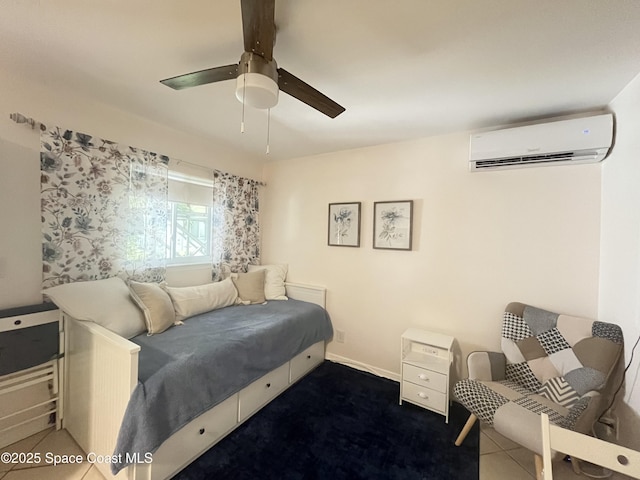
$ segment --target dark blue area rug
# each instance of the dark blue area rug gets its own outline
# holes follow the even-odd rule
[[[461,447],[455,447],[454,442],[469,414],[460,404],[453,402],[448,425],[442,416],[407,403],[399,404],[399,383],[327,361],[286,391],[175,477],[180,480],[222,479],[227,480],[270,479],[341,480],[367,479],[428,480],[476,480],[479,476],[479,431],[477,422]]]

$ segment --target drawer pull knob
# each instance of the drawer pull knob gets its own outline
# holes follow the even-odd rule
[[[419,391],[418,396],[423,399],[427,399],[429,398],[428,395],[422,392],[420,392]]]
[[[425,374],[420,374],[419,377],[420,379],[425,381],[429,381],[429,377]]]
[[[311,355],[307,355],[307,359],[311,359]]]
[[[19,319],[14,321],[14,325],[19,326],[17,325],[21,325],[22,321]]]
[[[205,433],[205,428],[200,428],[199,430],[199,434],[202,435]]]
[[[267,383],[266,386],[266,388],[270,388],[271,387],[271,383]]]

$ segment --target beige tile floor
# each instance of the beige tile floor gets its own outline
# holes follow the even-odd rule
[[[0,480],[105,480],[95,466],[87,462],[83,451],[65,430],[56,430],[52,428],[36,434],[0,450],[0,453],[40,453],[40,464],[8,464],[0,461]],[[72,456],[80,455],[85,458],[83,463],[67,463],[54,466],[50,461],[56,455],[63,455]],[[31,458],[37,458],[34,454]]]
[[[530,480],[535,478],[535,467],[532,453],[504,437],[488,426],[482,425],[480,441],[480,480]],[[88,463],[85,456],[85,462],[78,464],[67,464],[55,466],[45,464],[35,465],[10,465],[0,462],[0,480],[105,480],[94,465]],[[38,453],[44,461],[45,454],[56,455],[84,455],[84,453],[68,433],[64,430],[48,429],[0,450],[0,453],[8,452],[25,453],[29,452]],[[589,477],[574,474],[569,462],[559,461],[554,463],[554,480],[584,480]]]
[[[511,441],[498,433],[492,428],[481,423],[480,444],[480,480],[517,480],[521,479],[526,480],[535,479],[535,469],[533,455],[530,451]],[[572,478],[576,479],[580,477],[574,475],[569,467],[569,473],[573,476],[565,478]],[[556,472],[554,469],[554,477]]]

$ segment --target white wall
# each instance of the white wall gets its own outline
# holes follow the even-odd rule
[[[615,146],[610,156],[603,164],[602,183],[602,222],[599,311],[599,319],[616,323],[622,327],[625,337],[625,349],[626,363],[630,360],[632,348],[640,333],[640,137],[638,133],[640,126],[640,74],[609,104],[616,117],[616,137]],[[621,424],[632,432],[630,425],[635,425],[635,447],[640,448],[640,439],[637,433],[640,428],[640,382],[638,378],[640,371],[640,351],[636,350],[635,359],[628,370],[624,392],[625,405],[620,406],[624,418]]]
[[[42,237],[40,229],[40,169],[38,152],[24,147],[0,137],[0,222],[2,233],[0,237],[0,308],[40,303],[42,299],[40,293],[42,278]]]
[[[335,328],[346,331],[346,343],[331,342],[328,353],[362,363],[392,377],[399,372],[399,337],[409,325],[453,334],[460,343],[462,360],[473,349],[499,349],[501,314],[508,301],[520,301],[560,312],[594,317],[597,313],[600,222],[600,165],[561,166],[478,173],[468,173],[468,133],[450,135],[267,164],[265,170],[266,190],[262,220],[263,238],[263,262],[287,262],[290,266],[289,280],[327,285],[328,306]],[[414,199],[414,251],[372,250],[372,210],[374,201]],[[328,203],[359,201],[363,202],[361,248],[327,247]]]
[[[39,135],[26,126],[16,124],[8,118],[10,113],[18,112],[41,121],[50,127],[56,125],[167,155],[174,158],[253,178],[260,179],[262,168],[260,164],[208,141],[126,113],[92,99],[80,97],[77,93],[57,88],[53,90],[44,83],[33,83],[27,78],[13,78],[8,71],[0,71],[0,184],[0,218],[2,229],[0,240],[0,309],[41,302],[40,288],[41,276],[41,232],[39,194],[40,190],[39,161]],[[195,277],[194,283],[202,283],[204,271],[188,270],[175,271],[171,278],[180,284],[188,283]]]

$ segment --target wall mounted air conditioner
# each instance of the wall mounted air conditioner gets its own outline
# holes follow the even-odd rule
[[[605,158],[612,144],[613,136],[613,114],[601,114],[599,115],[544,123],[472,134],[470,138],[470,170],[475,171],[520,168],[533,166],[590,163],[598,162]]]

